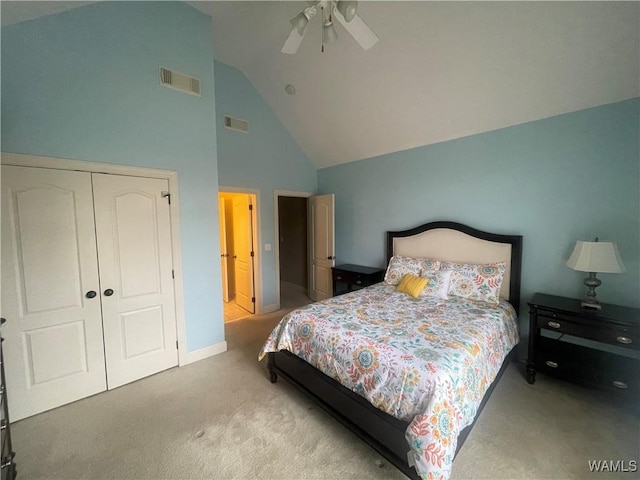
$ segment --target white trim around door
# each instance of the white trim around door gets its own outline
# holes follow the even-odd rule
[[[30,155],[7,153],[2,153],[0,159],[1,165],[12,165],[25,167],[44,168],[60,170],[73,170],[94,173],[101,173],[163,179],[168,180],[171,197],[171,219],[173,267],[175,276],[174,282],[175,296],[176,329],[178,341],[178,365],[182,366],[194,361],[193,356],[189,357],[186,347],[186,331],[184,311],[183,276],[181,251],[180,228],[180,209],[178,189],[178,175],[176,171],[124,165],[109,164]]]

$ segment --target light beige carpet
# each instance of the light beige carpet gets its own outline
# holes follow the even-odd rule
[[[177,368],[12,424],[19,480],[52,478],[68,479],[401,479],[405,477],[375,452],[283,380],[270,384],[264,363],[255,360],[260,346],[284,312],[263,316],[256,316],[226,325],[228,352],[181,368]],[[638,478],[638,473],[589,473],[588,460],[640,460],[640,423],[637,414],[616,407],[602,394],[539,375],[535,386],[526,384],[520,364],[512,364],[507,371],[455,461],[451,479],[563,479]]]
[[[235,299],[223,303],[223,308],[224,322],[227,323],[236,321],[241,319],[246,318],[252,315],[250,312],[238,305]]]

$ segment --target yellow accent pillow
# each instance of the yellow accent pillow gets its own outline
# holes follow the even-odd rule
[[[405,274],[399,284],[397,285],[396,290],[410,295],[415,298],[417,298],[426,286],[429,280],[428,278],[419,277],[415,275],[411,274]]]

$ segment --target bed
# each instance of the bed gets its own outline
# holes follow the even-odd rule
[[[419,265],[428,269],[433,262],[438,264],[434,271],[421,276],[439,277],[462,265],[500,265],[502,282],[494,288],[495,304],[449,295],[446,300],[437,294],[413,296],[398,292],[392,274],[404,271],[388,269],[385,282],[294,310],[284,317],[268,338],[259,356],[268,355],[268,370],[272,384],[281,376],[300,389],[410,478],[448,478],[452,462],[505,369],[514,357],[518,341],[517,318],[519,310],[522,236],[487,233],[455,222],[432,222],[412,229],[387,233],[387,261],[429,259]],[[315,346],[306,340],[314,338]]]

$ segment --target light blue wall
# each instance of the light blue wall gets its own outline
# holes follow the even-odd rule
[[[263,305],[268,306],[276,304],[275,250],[264,251],[264,243],[271,243],[274,249],[277,245],[274,223],[274,190],[283,190],[316,193],[317,171],[305,155],[242,72],[223,63],[215,62],[216,82],[216,122],[218,145],[218,168],[219,184],[224,187],[240,187],[259,190],[259,222],[261,246],[262,269]],[[226,114],[249,122],[249,133],[241,133],[224,128],[223,118]]]
[[[586,293],[582,281],[586,274],[569,269],[564,264],[577,240],[591,240],[596,237],[617,242],[628,272],[621,274],[600,274],[603,284],[597,291],[600,301],[640,307],[640,152],[640,100],[634,99],[433,145],[395,153],[320,170],[318,174],[319,193],[336,193],[336,241],[337,261],[376,266],[385,264],[385,230],[403,230],[434,220],[452,220],[491,232],[524,235],[521,320],[527,313],[526,303],[535,291],[581,298]]]
[[[181,229],[187,344],[187,350],[192,351],[224,341],[220,277],[217,217],[217,171],[213,59],[211,18],[183,3],[175,2],[103,2],[40,19],[2,28],[2,151],[99,162],[176,170],[179,176]],[[202,97],[191,96],[159,86],[158,70],[161,65],[201,78]]]

